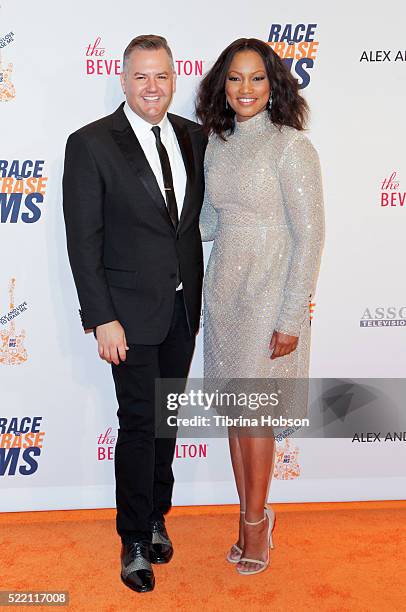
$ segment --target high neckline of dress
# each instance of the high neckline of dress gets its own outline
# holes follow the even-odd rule
[[[271,122],[269,116],[268,110],[266,109],[243,122],[239,122],[235,119],[235,133],[244,134],[257,134],[264,133],[268,129]]]

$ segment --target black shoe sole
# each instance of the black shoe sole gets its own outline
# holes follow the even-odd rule
[[[124,580],[122,576],[120,576],[121,580],[126,587],[136,592],[141,593],[150,592],[154,589],[155,585],[155,578],[152,586],[152,588],[139,588],[135,586],[133,586],[129,584]]]
[[[161,564],[165,564],[169,563],[173,556],[173,549],[169,557],[165,558],[158,557],[154,557],[153,554],[150,553],[150,562],[153,564],[157,564],[157,565]]]

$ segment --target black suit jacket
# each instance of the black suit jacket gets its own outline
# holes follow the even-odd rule
[[[206,140],[199,125],[184,118],[168,113],[181,149],[187,175],[185,197],[177,232],[173,227],[160,189],[153,172],[124,112],[122,104],[114,113],[80,129],[69,136],[66,147],[63,183],[63,202],[69,258],[80,302],[82,323],[85,330],[116,319],[123,325],[128,343],[157,344],[163,341],[169,329],[174,305],[177,266],[180,266],[187,317],[191,333],[196,333],[199,326],[203,269],[202,249],[198,221],[204,192],[203,161]]]

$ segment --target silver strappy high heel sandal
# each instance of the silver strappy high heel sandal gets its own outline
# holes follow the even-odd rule
[[[269,565],[270,557],[269,550],[274,548],[272,536],[272,531],[274,527],[275,521],[275,515],[272,509],[266,508],[265,510],[264,517],[258,521],[254,522],[249,522],[244,519],[244,523],[248,525],[258,525],[268,519],[268,531],[267,540],[268,544],[267,551],[267,557],[266,561],[258,559],[254,559],[241,556],[239,561],[244,562],[249,562],[254,563],[260,565],[260,568],[255,570],[245,570],[241,568],[236,568],[238,572],[242,575],[252,575],[257,574],[266,570]]]
[[[235,543],[236,544],[233,544],[231,548],[227,554],[226,559],[229,563],[236,564],[240,561],[243,552],[241,548]],[[245,511],[240,511],[240,515],[245,515]],[[236,554],[233,558],[232,554],[234,550]]]

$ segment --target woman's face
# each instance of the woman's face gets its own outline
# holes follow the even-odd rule
[[[236,112],[236,121],[244,121],[254,116],[265,109],[268,103],[271,91],[269,81],[262,58],[256,51],[250,50],[238,52],[234,55],[227,74],[225,88],[226,98],[229,105]]]

